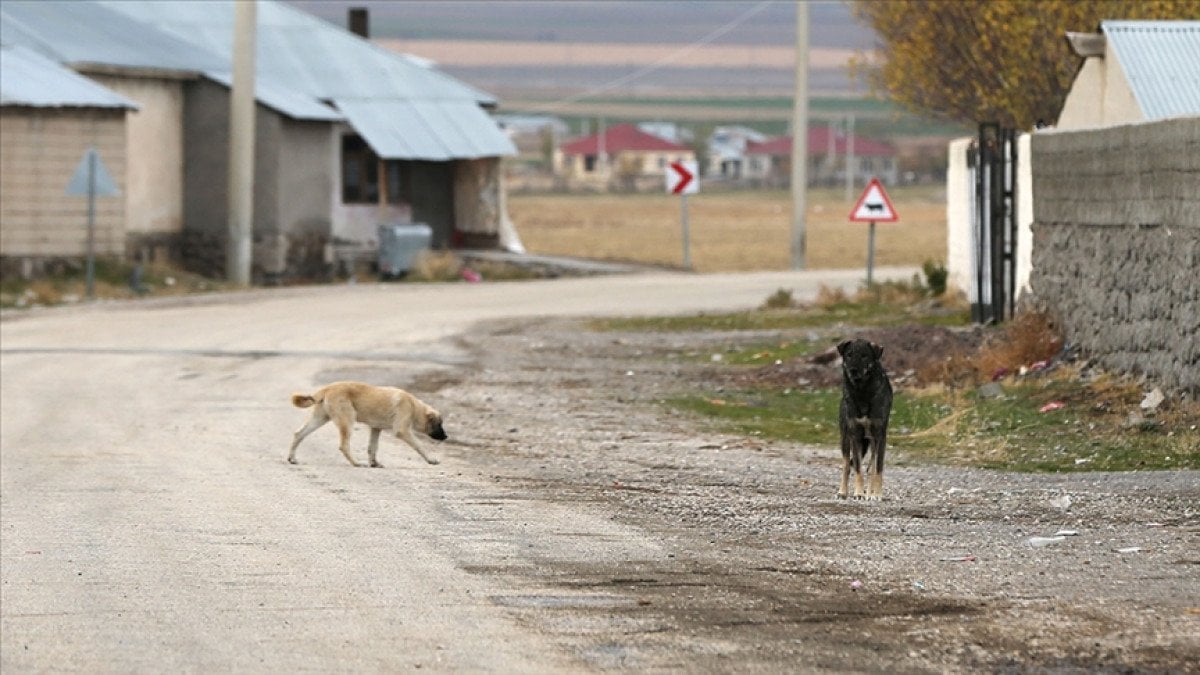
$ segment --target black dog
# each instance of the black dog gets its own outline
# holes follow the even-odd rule
[[[849,474],[852,466],[855,472],[854,498],[882,499],[882,482],[887,429],[892,403],[893,393],[889,380],[880,360],[883,352],[883,347],[862,339],[843,341],[837,348],[843,362],[843,394],[840,406],[841,445],[844,462],[838,498],[847,498]],[[862,459],[869,446],[868,471],[871,475],[870,488],[863,494]]]

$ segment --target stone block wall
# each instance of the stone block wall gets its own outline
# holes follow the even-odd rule
[[[1092,130],[1035,134],[1032,139],[1034,211],[1031,288],[1034,302],[1056,316],[1068,339],[1107,368],[1142,375],[1170,390],[1200,394],[1200,116]]]

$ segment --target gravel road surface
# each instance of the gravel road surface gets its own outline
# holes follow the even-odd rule
[[[706,346],[713,336],[589,333],[574,317],[753,308],[780,286],[810,297],[819,284],[855,286],[860,272],[728,275],[652,274],[520,283],[367,285],[289,289],[4,314],[0,331],[0,671],[69,671],[586,672],[606,669],[698,672],[1189,671],[1200,656],[1200,478],[1193,472],[1028,476],[896,463],[881,504],[835,501],[836,451],[725,436],[655,405],[663,396],[704,386],[701,370],[672,355]],[[287,397],[337,378],[404,386],[443,411],[451,441],[431,446],[444,462],[430,467],[395,439],[381,441],[382,469],[352,469],[336,450],[336,431],[322,428],[300,446],[298,467],[283,462],[291,435],[306,417]],[[1063,529],[1079,533],[1043,548],[1029,547],[1028,538]],[[368,435],[359,429],[351,445],[362,456]],[[907,279],[911,269],[881,272]]]

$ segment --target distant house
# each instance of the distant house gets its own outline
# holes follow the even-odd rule
[[[555,157],[555,172],[565,178],[569,186],[597,189],[610,189],[644,190],[663,187],[667,165],[674,161],[695,161],[695,152],[690,148],[645,132],[632,124],[622,124],[606,128],[603,132],[565,143],[557,151]]]
[[[254,271],[256,278],[320,274],[329,267],[339,247],[374,247],[378,224],[424,222],[433,228],[435,246],[520,246],[506,214],[499,158],[514,154],[514,147],[487,113],[495,99],[420,62],[376,47],[363,38],[276,1],[258,0],[257,13]],[[127,122],[123,231],[126,256],[174,255],[193,268],[216,275],[224,266],[233,6],[232,2],[168,3],[151,0],[80,0],[52,2],[5,1],[0,7],[6,45],[20,45],[88,77],[139,106]],[[52,206],[34,200],[20,208],[44,211]],[[23,196],[3,195],[6,214],[12,201]],[[9,229],[9,218],[2,218],[0,229]]]
[[[128,189],[125,172],[129,113],[139,107],[130,100],[28,49],[0,44],[0,193],[4,202],[0,215],[0,259],[3,275],[32,276],[37,264],[60,257],[82,257],[86,252],[86,198],[64,196],[65,188],[88,148],[94,148],[124,195]],[[103,255],[123,255],[125,251],[125,200],[122,196],[97,199],[94,223],[94,252]]]
[[[819,126],[808,129],[808,176],[810,184],[835,184],[845,180],[847,150],[853,151],[853,163],[851,168],[857,184],[863,184],[871,178],[876,177],[886,184],[896,184],[897,178],[896,150],[889,144],[862,136],[850,139],[827,126]],[[790,185],[792,144],[792,136],[781,136],[764,141],[746,143],[744,178],[769,186],[780,187]]]
[[[1068,33],[1067,38],[1072,49],[1085,60],[1074,78],[1055,127],[1062,130],[1103,127],[1200,114],[1200,21],[1102,21],[1098,33]]]
[[[749,143],[761,143],[767,140],[768,136],[748,127],[738,126],[717,126],[708,139],[708,165],[704,174],[709,177],[736,180],[742,179],[746,148]]]

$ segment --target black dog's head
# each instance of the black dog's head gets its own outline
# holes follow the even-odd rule
[[[863,339],[855,339],[845,341],[839,344],[837,349],[842,358],[844,376],[848,384],[856,386],[869,381],[875,372],[883,369],[880,361],[883,351],[883,347]]]

